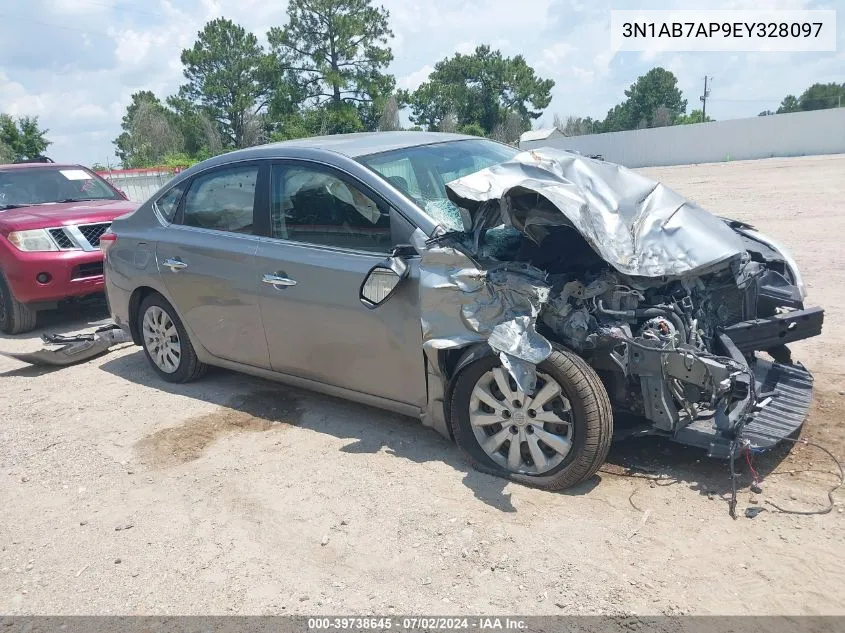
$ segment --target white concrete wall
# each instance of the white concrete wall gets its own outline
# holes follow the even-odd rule
[[[577,151],[587,155],[601,154],[606,160],[633,168],[640,167],[687,164],[775,157],[845,153],[845,107],[840,108],[684,125],[581,136],[521,143],[519,148],[526,149],[548,146]]]
[[[132,202],[144,202],[166,183],[176,174],[172,171],[163,170],[157,171],[150,170],[146,171],[123,171],[118,170],[109,172],[99,172],[99,174],[109,181],[114,186],[123,191]]]

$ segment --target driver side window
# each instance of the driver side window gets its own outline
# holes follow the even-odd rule
[[[392,246],[390,219],[389,212],[380,208],[376,202],[352,184],[327,170],[310,166],[275,165],[272,169],[271,180],[271,237],[314,244],[383,253],[389,252]]]

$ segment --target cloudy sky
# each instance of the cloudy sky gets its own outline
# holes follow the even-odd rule
[[[639,76],[657,64],[674,71],[691,109],[699,106],[704,74],[714,77],[708,111],[716,119],[752,116],[765,109],[775,109],[785,94],[797,94],[813,82],[845,82],[845,0],[650,0],[381,0],[392,16],[394,62],[391,69],[401,87],[413,88],[426,78],[435,62],[458,51],[469,52],[479,43],[490,43],[508,55],[522,53],[541,76],[555,79],[552,103],[535,127],[551,123],[553,114],[604,117],[608,109],[623,99],[623,90]],[[285,0],[1,0],[0,5],[0,111],[16,115],[37,115],[53,143],[47,153],[57,161],[116,163],[112,142],[119,132],[120,120],[132,93],[145,88],[164,98],[181,83],[180,50],[190,46],[206,21],[224,15],[256,33],[262,41],[268,28],[285,23]],[[837,53],[616,53],[610,52],[610,9],[638,9],[700,8],[705,4],[710,8],[812,8],[837,9]]]

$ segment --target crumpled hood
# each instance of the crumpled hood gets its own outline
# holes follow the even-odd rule
[[[551,148],[542,148],[520,153],[511,160],[447,183],[448,195],[452,201],[470,212],[474,225],[494,226],[503,222],[513,226],[539,244],[547,233],[547,227],[569,225],[575,228],[601,257],[622,274],[643,277],[673,277],[703,273],[742,255],[745,250],[742,240],[725,222],[663,185],[624,167]],[[492,214],[499,207],[495,218],[482,217]]]

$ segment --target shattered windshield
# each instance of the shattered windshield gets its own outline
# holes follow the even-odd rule
[[[52,168],[38,167],[29,169],[21,168],[0,172],[0,209],[51,203],[96,200],[120,200],[120,196],[96,175],[82,168]]]
[[[446,197],[446,183],[488,167],[511,159],[518,153],[517,149],[486,139],[471,139],[404,148],[360,158],[361,162],[377,172],[394,186],[415,201],[426,213],[447,230],[463,230],[458,208]]]

